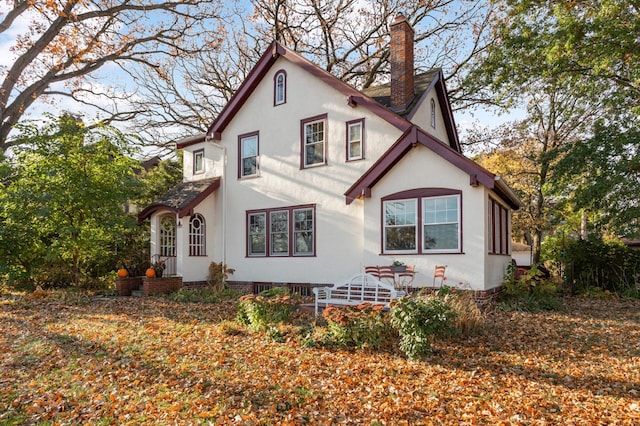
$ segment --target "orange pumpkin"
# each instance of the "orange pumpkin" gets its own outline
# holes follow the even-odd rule
[[[121,278],[128,277],[129,274],[127,270],[123,268],[122,268],[117,271],[117,276]]]
[[[146,277],[148,278],[152,278],[156,277],[156,273],[155,269],[151,268],[148,268],[146,271]]]

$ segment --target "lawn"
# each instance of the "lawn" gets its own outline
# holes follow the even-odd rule
[[[590,425],[640,425],[640,301],[565,299],[563,311],[539,313],[504,312],[496,309],[487,314],[487,328],[476,336],[435,341],[436,352],[423,362],[408,362],[400,353],[303,347],[295,337],[278,342],[268,336],[246,332],[234,335],[222,321],[234,318],[235,306],[229,302],[211,305],[176,303],[163,298],[108,298],[81,305],[44,300],[16,299],[6,295],[0,299],[0,424],[236,424],[241,425],[320,424],[409,425],[430,424],[544,425],[567,424]]]

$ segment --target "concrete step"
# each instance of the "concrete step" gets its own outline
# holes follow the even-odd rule
[[[131,294],[133,298],[134,297],[143,297],[143,291],[141,290],[132,290]]]

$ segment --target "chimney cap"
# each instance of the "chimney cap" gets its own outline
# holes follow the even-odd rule
[[[396,16],[393,23],[395,23],[393,24],[399,23],[406,20],[406,17],[405,17],[403,12],[401,11],[399,11]]]

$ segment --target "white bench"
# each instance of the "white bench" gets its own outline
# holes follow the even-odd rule
[[[391,301],[400,298],[406,294],[404,291],[396,290],[392,285],[382,282],[372,275],[363,273],[354,276],[345,282],[336,284],[330,287],[317,287],[312,289],[315,296],[315,315],[317,316],[320,302],[326,306],[331,305],[357,305],[366,302],[374,304],[381,304],[389,307]]]

